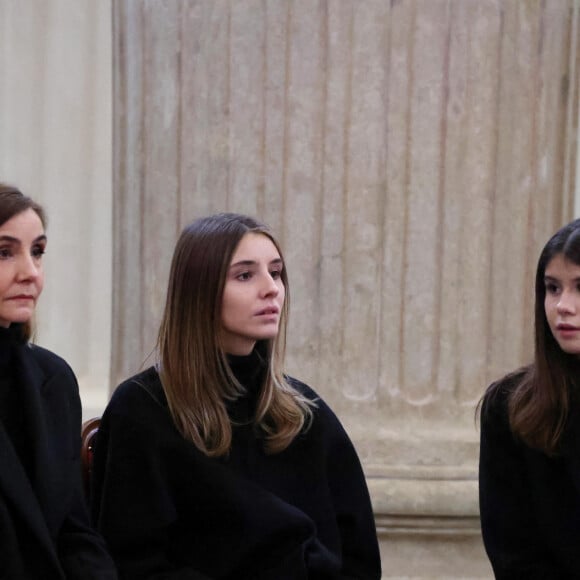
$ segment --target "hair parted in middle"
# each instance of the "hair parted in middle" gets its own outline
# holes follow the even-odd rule
[[[24,194],[15,186],[2,182],[0,185],[0,227],[14,217],[28,210],[33,210],[38,216],[45,230],[47,225],[47,220],[45,212],[42,206]],[[33,321],[28,321],[21,324],[22,335],[25,340],[30,340],[33,334]]]
[[[230,450],[232,436],[232,426],[227,412],[226,401],[237,399],[244,391],[230,369],[226,353],[220,343],[222,324],[222,301],[227,273],[234,253],[241,239],[248,233],[263,234],[271,240],[282,257],[279,245],[268,226],[249,216],[231,213],[221,213],[195,220],[183,230],[175,248],[171,266],[165,307],[158,338],[159,373],[174,423],[183,437],[193,442],[199,450],[209,456],[222,456]],[[286,290],[286,297],[281,312],[279,332],[276,338],[258,341],[256,348],[265,360],[266,369],[254,420],[263,433],[265,452],[276,453],[284,450],[311,420],[313,403],[294,389],[287,381],[283,373],[288,312],[288,281],[286,268],[282,268],[281,279]]]

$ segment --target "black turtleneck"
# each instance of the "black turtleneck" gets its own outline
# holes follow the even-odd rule
[[[256,349],[246,356],[234,355],[227,355],[228,363],[233,374],[239,383],[244,387],[245,391],[242,395],[235,400],[227,403],[228,412],[234,425],[252,422],[255,415],[256,408],[266,368],[265,363]]]
[[[26,429],[25,414],[23,410],[23,402],[16,376],[16,358],[15,353],[17,349],[25,344],[22,334],[21,325],[14,324],[7,328],[0,326],[0,421],[12,443],[29,477],[31,473],[31,447],[30,436]]]
[[[25,342],[22,332],[22,325],[18,324],[13,324],[9,327],[4,327],[0,326],[0,368],[3,368],[11,357],[12,347],[24,344]]]
[[[230,453],[219,458],[206,456],[177,430],[168,411],[159,375],[154,366],[127,380],[116,389],[103,416],[95,449],[93,468],[93,514],[125,579],[156,577],[187,578],[234,578],[238,580],[336,580],[348,578],[379,580],[380,560],[372,511],[364,476],[356,452],[335,415],[310,387],[288,377],[289,384],[304,397],[316,402],[310,428],[301,432],[286,449],[278,453],[267,453],[262,436],[254,426],[255,405],[266,368],[260,360],[258,348],[248,357],[228,356],[231,371],[247,391],[227,405],[233,425]]]

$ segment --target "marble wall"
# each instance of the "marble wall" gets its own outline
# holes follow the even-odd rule
[[[313,385],[333,406],[351,433],[364,463],[380,530],[386,577],[487,577],[490,572],[481,547],[477,501],[477,428],[474,421],[475,404],[490,381],[525,361],[531,352],[533,275],[539,248],[557,227],[572,216],[577,158],[579,5],[575,0],[535,2],[448,0],[413,1],[216,0],[114,1],[115,101],[115,223],[113,383],[135,371],[154,346],[173,244],[182,226],[196,216],[224,209],[257,214],[271,224],[281,237],[289,266],[292,294],[289,370]]]

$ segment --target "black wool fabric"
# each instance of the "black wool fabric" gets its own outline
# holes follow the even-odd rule
[[[255,413],[258,401],[261,383],[264,377],[266,371],[265,364],[257,352],[253,351],[249,356],[240,356],[228,355],[228,362],[233,374],[240,384],[244,387],[245,391],[240,397],[232,401],[226,401],[226,405],[231,421],[234,426],[240,426],[248,423],[252,423]]]
[[[481,428],[479,484],[481,523],[485,547],[497,579],[555,580],[560,579],[580,579],[580,407],[576,401],[567,423],[559,451],[551,456],[528,446],[514,436],[510,429],[508,415],[508,397],[523,375],[516,374],[496,384],[485,397],[481,414]]]
[[[382,574],[373,515],[365,480],[355,450],[335,415],[309,387],[293,379],[291,384],[309,398],[317,400],[312,426],[280,454],[266,455],[259,431],[252,424],[263,368],[252,356],[229,358],[232,371],[246,389],[246,394],[226,404],[234,425],[232,448],[227,457],[209,458],[179,434],[172,421],[158,374],[152,367],[118,386],[103,416],[94,455],[92,504],[94,519],[107,542],[123,579],[254,580],[347,579],[378,580]]]
[[[23,345],[25,341],[22,336],[20,325],[13,325],[7,328],[0,326],[0,422],[3,426],[7,435],[10,440],[29,479],[31,478],[32,462],[32,447],[29,434],[26,428],[25,419],[26,415],[22,411],[25,402],[22,392],[16,380],[16,359],[15,352],[18,347]]]
[[[81,405],[75,376],[65,360],[39,346],[27,344],[23,339],[19,325],[13,325],[8,329],[0,329],[0,477],[0,578],[10,580],[115,580],[117,576],[113,562],[108,554],[103,540],[90,525],[81,479],[80,452]]]

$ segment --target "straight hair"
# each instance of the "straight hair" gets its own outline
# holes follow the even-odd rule
[[[182,435],[207,456],[222,456],[228,453],[232,439],[232,425],[227,412],[226,401],[236,399],[244,393],[244,388],[235,378],[220,340],[222,327],[222,300],[226,277],[234,253],[241,239],[249,232],[265,235],[271,240],[282,257],[280,246],[267,226],[252,217],[234,213],[222,213],[196,220],[184,229],[175,247],[170,270],[166,301],[157,343],[159,374],[175,426]],[[289,293],[287,271],[283,268],[280,276],[287,292],[281,313],[279,332],[276,338],[258,341],[255,347],[266,368],[258,399],[254,422],[263,435],[265,452],[277,453],[287,448],[297,435],[311,423],[313,403],[293,388],[283,373],[285,351]]]
[[[580,266],[580,219],[576,219],[562,228],[552,236],[543,249],[538,262],[535,281],[535,349],[533,363],[507,377],[519,375],[514,388],[508,395],[508,410],[510,427],[513,433],[526,444],[550,455],[557,453],[561,439],[569,414],[571,396],[574,386],[578,384],[577,376],[579,368],[577,357],[562,350],[552,333],[547,319],[544,305],[546,296],[545,273],[548,264],[558,255],[575,264]],[[490,387],[486,396],[493,396],[500,387],[503,380]]]

